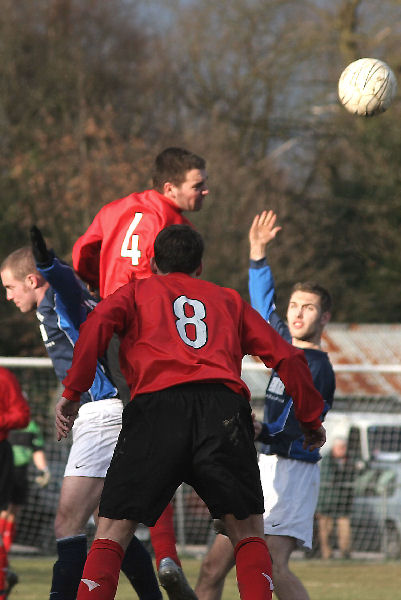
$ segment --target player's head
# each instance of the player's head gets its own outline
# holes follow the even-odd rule
[[[50,286],[43,277],[37,270],[34,258],[30,247],[22,247],[9,255],[5,258],[0,266],[0,271],[2,283],[6,290],[6,294],[7,300],[14,302],[21,312],[25,313],[36,309],[43,298],[46,290]]]
[[[310,343],[319,345],[323,329],[330,319],[330,314],[332,302],[330,294],[325,288],[314,282],[303,282],[294,284],[290,297],[287,310],[287,319],[289,330],[294,341]]]
[[[199,275],[202,267],[202,259],[204,247],[202,236],[190,226],[186,225],[171,225],[161,230],[157,236],[154,243],[154,258],[152,264],[153,271],[164,274],[176,272]]]
[[[201,209],[204,197],[208,194],[206,166],[205,160],[201,157],[184,149],[175,147],[170,147],[161,152],[155,159],[153,178],[153,185],[156,190],[170,199],[182,210],[197,211]]]

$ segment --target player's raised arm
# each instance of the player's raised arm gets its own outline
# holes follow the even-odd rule
[[[252,306],[263,316],[266,321],[270,320],[271,313],[275,310],[274,298],[275,292],[275,288],[274,279],[270,268],[266,261],[266,246],[274,239],[281,228],[275,225],[276,221],[276,214],[271,211],[263,211],[260,215],[256,215],[254,219],[249,232],[250,252],[250,262],[248,274],[248,278],[249,292]]]
[[[277,215],[271,210],[268,211],[264,210],[261,214],[256,215],[253,221],[249,232],[250,252],[250,259],[255,260],[260,260],[266,256],[266,246],[276,237],[277,233],[281,230],[281,226],[276,226]]]
[[[68,265],[62,263],[56,256],[53,250],[48,249],[46,243],[40,230],[34,224],[30,229],[30,234],[32,251],[38,271],[52,287],[56,292],[58,296],[58,304],[61,301],[74,327],[78,330],[80,325],[86,316],[82,314],[83,290],[72,268]]]

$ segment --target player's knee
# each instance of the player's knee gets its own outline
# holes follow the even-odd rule
[[[272,556],[272,565],[273,581],[278,581],[285,577],[290,573],[289,564],[287,560],[281,557],[277,556],[274,559]]]
[[[210,557],[206,556],[203,561],[200,569],[199,578],[199,584],[210,587],[214,587],[218,585],[224,579],[225,575],[223,571],[221,563]]]
[[[60,506],[55,517],[54,526],[55,536],[57,539],[70,536],[77,535],[82,533],[89,518],[82,518],[77,512],[65,510],[62,506]]]

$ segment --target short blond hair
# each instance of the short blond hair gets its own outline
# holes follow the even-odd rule
[[[1,272],[7,269],[9,269],[14,277],[19,281],[23,281],[27,275],[32,273],[39,274],[32,251],[31,247],[25,246],[14,251],[7,256],[2,262],[0,268]]]

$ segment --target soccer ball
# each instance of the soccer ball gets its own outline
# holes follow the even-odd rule
[[[366,116],[372,116],[384,112],[390,105],[395,95],[397,86],[395,75],[389,66],[384,62],[380,60],[372,58],[362,58],[349,64],[341,74],[338,85],[338,94],[340,101],[346,110],[354,114]]]

